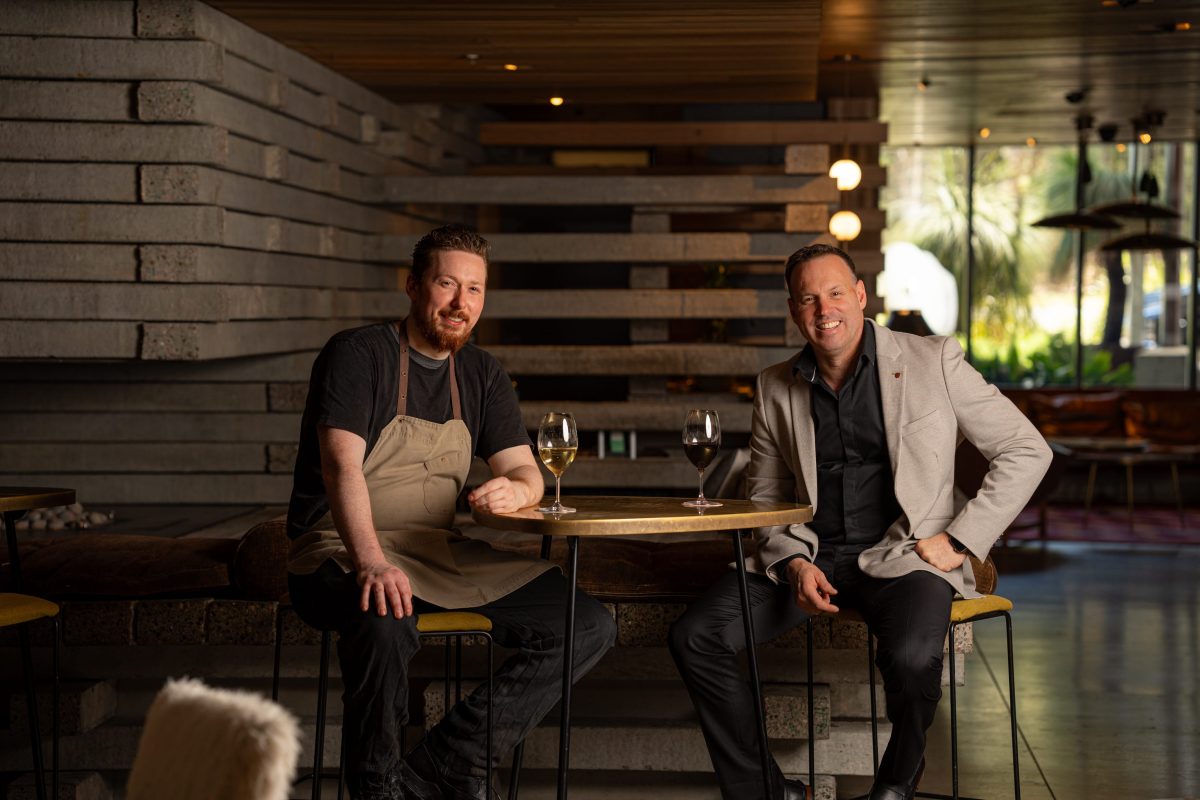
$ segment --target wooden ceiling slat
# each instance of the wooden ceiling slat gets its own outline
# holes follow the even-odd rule
[[[572,104],[659,104],[705,102],[801,102],[842,95],[848,83],[851,96],[877,96],[893,143],[966,143],[982,123],[992,127],[992,142],[1020,142],[1030,135],[1046,141],[1073,141],[1073,116],[1082,109],[1102,121],[1118,122],[1131,135],[1129,119],[1148,108],[1168,111],[1162,137],[1192,139],[1199,131],[1196,113],[1200,82],[1200,0],[1143,1],[1129,8],[1105,7],[1097,0],[1034,2],[1027,0],[720,0],[547,0],[442,2],[430,0],[293,0],[285,5],[267,0],[208,0],[213,5],[394,100],[537,104],[553,93],[566,95]],[[1063,95],[1081,87],[1090,91],[1081,106],[1068,105]],[[860,60],[848,66],[833,60],[842,53],[856,53]],[[1175,22],[1191,22],[1192,31],[1167,32]],[[522,65],[516,74],[502,70],[504,62]],[[915,84],[927,76],[929,89],[918,94]],[[463,56],[478,54],[474,66]]]

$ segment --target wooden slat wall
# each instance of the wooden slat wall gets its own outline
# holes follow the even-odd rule
[[[0,400],[0,482],[73,486],[85,503],[287,502],[304,386],[315,350],[336,330],[405,312],[394,236],[412,236],[464,209],[380,204],[384,175],[434,176],[462,170],[483,155],[475,136],[476,116],[466,108],[393,104],[201,3],[160,0],[59,0],[53,3],[15,2],[0,18]],[[727,302],[753,309],[755,297],[728,298]]]
[[[825,240],[829,213],[844,204],[862,215],[865,230],[852,249],[870,289],[882,264],[876,191],[886,180],[876,154],[886,132],[870,112],[802,122],[556,124],[489,122],[486,151],[476,136],[484,114],[461,106],[395,105],[201,3],[164,0],[61,2],[0,20],[0,321],[0,482],[73,485],[86,503],[282,503],[287,498],[308,374],[315,350],[337,329],[405,312],[401,270],[416,238],[439,220],[476,220],[492,241],[496,277],[479,337],[518,381],[562,375],[629,382],[625,399],[578,402],[525,400],[522,410],[531,429],[550,406],[574,409],[591,445],[594,430],[639,430],[646,440],[674,441],[684,406],[717,407],[732,441],[749,432],[749,404],[741,393],[669,395],[666,381],[693,378],[741,381],[795,351],[794,335],[710,342],[671,336],[675,321],[764,320],[785,331],[786,297],[777,281],[785,257],[803,244]],[[694,472],[678,451],[638,461],[581,459],[569,475],[574,488],[692,489]],[[515,343],[494,336],[509,321],[554,319],[623,321],[629,334],[609,344]],[[495,220],[508,208],[508,230],[536,230],[539,206],[626,208],[628,230],[501,233]],[[598,147],[647,149],[653,166],[627,169],[555,168],[551,151]],[[842,196],[823,173],[844,140],[865,169],[863,188]],[[784,148],[786,157],[733,165],[705,157],[706,147]],[[719,265],[735,276],[767,276],[768,280],[708,289],[689,277]],[[537,290],[505,282],[516,268],[555,276],[557,289]],[[588,288],[595,269],[629,275],[625,288]],[[513,215],[527,214],[532,226],[513,225]]]

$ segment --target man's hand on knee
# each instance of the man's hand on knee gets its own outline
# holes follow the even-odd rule
[[[837,613],[840,609],[831,603],[832,596],[837,594],[837,590],[830,584],[822,570],[803,558],[794,558],[787,566],[787,576],[794,590],[796,605],[811,615],[818,615],[822,613]]]
[[[386,561],[381,561],[364,566],[357,571],[356,577],[362,591],[360,607],[363,612],[368,612],[373,605],[378,616],[387,616],[390,607],[394,617],[398,619],[413,615],[411,587],[407,576],[404,571]]]
[[[949,572],[960,567],[965,559],[967,554],[955,552],[949,534],[944,531],[931,537],[917,541],[916,549],[918,556],[935,568],[943,572]]]

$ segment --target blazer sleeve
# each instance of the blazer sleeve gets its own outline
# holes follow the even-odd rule
[[[967,503],[947,528],[947,532],[964,545],[980,560],[985,559],[990,548],[1027,503],[1050,465],[1052,453],[1041,434],[1019,410],[965,360],[964,353],[956,340],[948,337],[943,342],[942,367],[947,389],[960,432],[989,460],[990,467],[976,496]]]
[[[747,489],[750,500],[787,503],[797,501],[797,478],[780,448],[790,446],[776,438],[770,425],[767,393],[773,391],[780,392],[781,387],[764,379],[764,375],[758,375],[752,419]],[[758,528],[755,532],[757,546],[754,561],[758,571],[777,583],[785,579],[777,570],[781,563],[796,555],[812,561],[817,553],[818,536],[808,526],[800,524],[787,525]]]

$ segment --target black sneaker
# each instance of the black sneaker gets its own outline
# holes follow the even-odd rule
[[[403,767],[424,785],[440,790],[440,794],[435,796],[443,800],[499,800],[499,795],[488,786],[484,778],[456,773],[447,768],[429,749],[423,740],[402,762]],[[415,800],[425,800],[426,794],[413,794]]]

